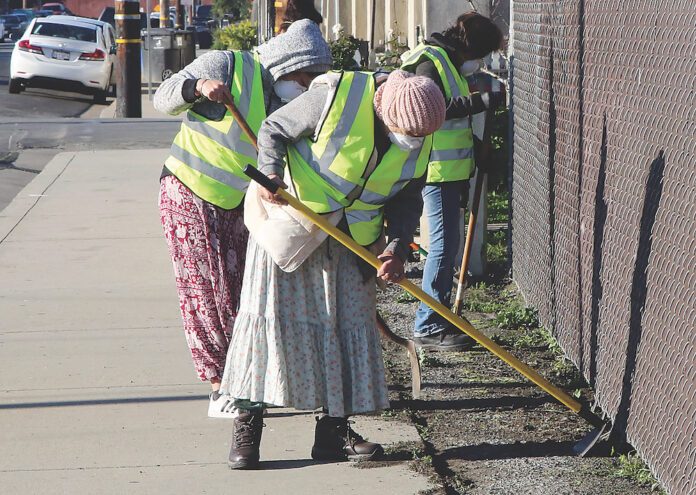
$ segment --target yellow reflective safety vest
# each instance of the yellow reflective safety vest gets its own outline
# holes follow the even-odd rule
[[[288,147],[288,168],[298,199],[317,213],[327,213],[344,208],[350,234],[360,245],[368,245],[377,240],[383,229],[383,205],[412,179],[420,177],[425,174],[432,141],[431,136],[426,137],[422,147],[411,152],[403,152],[393,143],[378,163],[374,142],[375,118],[373,107],[375,88],[374,74],[369,72],[342,72],[332,102],[323,120],[318,126],[319,132],[311,138],[303,138]]]
[[[433,134],[433,144],[427,173],[426,182],[431,183],[446,182],[469,179],[473,173],[474,167],[473,136],[470,117],[446,120],[442,127]],[[466,98],[470,94],[468,84],[453,65],[444,49],[440,47],[421,43],[409,54],[401,69],[411,72],[415,72],[417,66],[426,60],[430,60],[434,63],[444,87],[447,99],[461,96]]]
[[[164,165],[185,185],[200,198],[224,209],[232,209],[238,206],[243,200],[249,181],[242,169],[248,164],[257,165],[257,153],[254,146],[228,110],[221,121],[210,120],[189,109],[184,118],[179,132],[174,139],[169,156]],[[244,51],[234,51],[234,72],[230,89],[239,110],[254,133],[258,134],[261,123],[266,117],[261,71],[261,67],[256,54]]]

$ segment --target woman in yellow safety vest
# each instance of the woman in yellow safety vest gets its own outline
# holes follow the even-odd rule
[[[396,70],[378,90],[374,72],[333,72],[316,78],[309,91],[265,119],[259,133],[259,169],[285,187],[314,212],[322,214],[359,243],[376,253],[384,263],[377,272],[332,238],[322,237],[291,272],[279,268],[285,258],[277,255],[277,244],[285,244],[289,253],[300,251],[313,237],[294,244],[295,235],[273,237],[273,232],[251,232],[239,313],[236,320],[221,389],[233,397],[240,413],[235,422],[228,465],[235,469],[254,469],[258,464],[264,404],[324,410],[317,419],[312,457],[318,460],[375,459],[382,451],[380,444],[366,441],[351,429],[346,416],[388,408],[387,389],[376,322],[375,274],[387,281],[401,281],[410,243],[422,210],[421,190],[431,145],[430,134],[444,122],[445,101],[433,81]],[[273,219],[288,209],[281,197],[259,187],[258,193]],[[296,227],[297,238],[302,238],[304,227]],[[253,198],[251,192],[246,199],[247,205]],[[289,214],[285,223],[294,222]],[[383,232],[386,218],[386,240]]]
[[[435,32],[431,38],[408,53],[402,69],[431,79],[436,82],[446,99],[447,105],[446,122],[434,135],[425,186],[423,190],[424,210],[428,222],[429,238],[428,254],[423,272],[422,289],[446,306],[449,306],[455,265],[459,244],[459,213],[462,194],[474,170],[474,145],[470,115],[504,103],[504,93],[470,94],[465,77],[479,69],[481,58],[501,47],[503,39],[501,31],[491,20],[473,12],[460,15],[455,23],[441,34]],[[473,345],[474,341],[422,302],[417,310],[414,333],[414,340],[417,346],[437,350],[465,350]]]
[[[238,108],[253,131],[257,132],[266,115],[306,90],[313,78],[331,68],[332,57],[316,23],[306,19],[292,23],[287,32],[258,47],[256,52],[240,51],[210,51],[162,83],[155,94],[154,105],[159,111],[175,115],[185,111],[180,132],[175,137],[160,180],[159,204],[161,219],[173,264],[186,337],[199,378],[212,384],[208,413],[212,417],[232,417],[234,413],[231,400],[218,392],[232,329],[237,311],[244,267],[248,233],[243,223],[243,201],[249,181],[241,170],[248,164],[256,164],[257,152],[223,103],[231,93]]]

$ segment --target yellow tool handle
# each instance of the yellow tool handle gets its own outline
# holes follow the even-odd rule
[[[454,325],[522,374],[574,412],[579,414],[590,423],[597,427],[601,427],[604,423],[601,419],[589,411],[587,405],[582,404],[551,383],[538,373],[476,329],[465,319],[460,317],[408,280],[404,278],[399,284],[402,288],[426,304]],[[379,269],[382,263],[379,259],[362,246],[358,244],[349,236],[334,226],[321,216],[315,213],[294,197],[254,167],[247,165],[244,170],[245,174],[273,193],[278,194],[294,208],[322,229],[375,268]]]

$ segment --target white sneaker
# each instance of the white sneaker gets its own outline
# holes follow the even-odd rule
[[[208,411],[208,417],[215,418],[224,418],[231,419],[238,416],[238,411],[234,406],[234,400],[231,396],[220,394],[214,391],[210,392],[210,399]]]

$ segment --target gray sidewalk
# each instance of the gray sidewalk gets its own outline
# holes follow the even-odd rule
[[[261,471],[229,471],[226,465],[231,429],[230,421],[206,418],[208,385],[197,381],[182,331],[169,256],[161,231],[157,207],[158,179],[167,150],[61,152],[0,214],[0,468],[0,491],[10,494],[55,493],[77,494],[174,493],[316,494],[415,494],[431,485],[401,462],[362,470],[349,463],[313,463],[310,458],[314,421],[310,413],[274,408],[265,420]],[[371,440],[388,444],[419,439],[414,428],[393,421],[357,417],[355,428]]]

